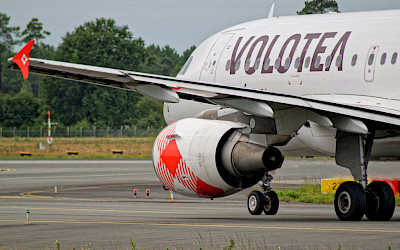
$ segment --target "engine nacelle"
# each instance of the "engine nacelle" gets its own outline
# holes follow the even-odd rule
[[[166,127],[157,137],[153,147],[153,164],[157,175],[163,184],[172,191],[188,196],[211,198],[229,195],[255,184],[261,179],[265,172],[273,170],[281,166],[283,158],[279,150],[251,143],[247,137],[238,132],[244,125],[232,122],[190,118],[178,121]]]

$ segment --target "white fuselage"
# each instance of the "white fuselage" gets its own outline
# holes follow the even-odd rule
[[[363,107],[400,115],[400,59],[398,55],[400,51],[400,10],[386,11],[282,17],[277,17],[259,20],[238,25],[224,30],[212,36],[200,45],[193,53],[187,64],[177,78],[207,82],[216,82],[222,84],[301,96],[332,102]],[[319,153],[333,155],[335,151],[335,130],[311,124],[311,128],[303,127],[295,138],[287,146],[289,155],[315,155]],[[193,103],[184,101],[178,104],[169,104],[165,106],[165,118],[168,123],[187,117],[192,117],[204,110],[212,108],[212,105]],[[400,157],[399,139],[376,140],[373,150],[373,158],[386,157]],[[386,151],[380,148],[386,147]],[[392,146],[387,148],[388,143]]]

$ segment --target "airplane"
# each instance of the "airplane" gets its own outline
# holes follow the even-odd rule
[[[270,12],[268,18],[248,22],[225,29],[211,36],[197,47],[176,77],[172,77],[100,67],[41,59],[29,58],[29,53],[34,41],[30,41],[15,57],[9,59],[11,69],[22,71],[23,77],[27,78],[29,72],[48,76],[137,92],[164,103],[164,116],[168,126],[162,130],[155,140],[152,155],[154,170],[165,188],[184,195],[203,198],[215,198],[227,196],[257,184],[261,186],[261,191],[255,190],[248,195],[247,207],[250,214],[259,215],[263,212],[268,215],[277,214],[279,207],[278,195],[272,189],[273,171],[281,167],[285,157],[314,156],[329,156],[335,158],[337,165],[349,169],[355,181],[344,182],[337,189],[334,200],[334,207],[337,217],[343,221],[360,221],[365,215],[368,220],[390,221],[395,209],[395,198],[391,187],[385,182],[368,182],[367,168],[370,160],[400,160],[400,61],[398,57],[400,33],[400,10],[342,13],[280,17]]]

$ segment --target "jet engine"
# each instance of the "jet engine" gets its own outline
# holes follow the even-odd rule
[[[233,122],[190,118],[170,124],[157,136],[153,148],[153,164],[157,175],[166,188],[183,195],[208,198],[221,197],[232,194],[244,188],[252,186],[262,179],[265,172],[274,170],[280,167],[284,158],[278,149],[257,144],[251,142],[248,137],[240,132],[245,125]]]

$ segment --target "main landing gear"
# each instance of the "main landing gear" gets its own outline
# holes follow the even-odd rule
[[[260,215],[263,211],[267,215],[275,215],[279,208],[279,200],[277,195],[272,189],[271,191],[270,182],[272,181],[273,177],[266,172],[261,181],[262,182],[261,186],[262,192],[255,190],[250,193],[248,197],[248,201],[247,203],[248,207],[248,211],[253,215]]]
[[[387,183],[383,182],[377,182],[367,183],[367,168],[373,141],[374,133],[369,133],[366,137],[362,135],[342,132],[337,132],[336,155],[336,161],[338,165],[348,168],[351,172],[355,180],[360,182],[344,182],[338,188],[335,195],[334,206],[337,217],[343,221],[358,221],[362,219],[364,215],[371,221],[385,221],[390,220],[394,212],[395,206],[395,200],[393,191]]]
[[[365,216],[372,221],[385,221],[390,220],[393,215],[395,207],[395,200],[392,188],[386,183],[377,181],[368,184],[367,169],[375,134],[373,130],[366,135],[340,131],[338,130],[336,136],[336,148],[335,159],[337,164],[343,167],[348,168],[356,181],[350,181],[342,183],[338,188],[335,195],[334,204],[335,211],[339,219],[343,221],[359,221]],[[277,213],[279,206],[279,200],[276,193],[270,189],[270,183],[273,178],[267,171],[261,181],[262,192],[258,191],[253,191],[249,194],[247,203],[249,212],[253,215],[259,215],[263,212],[268,215],[273,215]],[[282,157],[279,166],[283,163]]]
[[[393,191],[387,183],[383,182],[373,182],[369,184],[365,190],[360,183],[350,181],[342,183],[336,191],[334,204],[336,213],[339,219],[343,221],[358,221],[362,219],[365,214],[369,221],[386,221],[390,220],[394,212],[395,206],[395,199]]]

